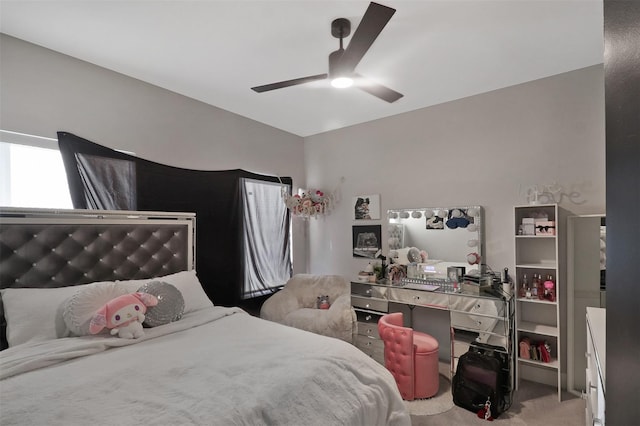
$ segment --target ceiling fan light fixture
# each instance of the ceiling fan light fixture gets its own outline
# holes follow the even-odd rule
[[[400,99],[403,95],[383,85],[367,81],[367,79],[355,72],[355,69],[395,12],[395,9],[374,2],[370,2],[346,49],[344,47],[344,38],[349,36],[351,32],[351,22],[345,18],[334,19],[331,24],[331,35],[339,40],[339,48],[328,55],[328,73],[299,78],[253,87],[251,89],[259,93],[307,83],[318,80],[330,79],[332,87],[341,88],[346,88],[354,86],[378,98],[390,103]]]
[[[353,84],[353,79],[348,77],[339,77],[332,79],[331,84],[333,87],[338,88],[347,88],[352,86]]]

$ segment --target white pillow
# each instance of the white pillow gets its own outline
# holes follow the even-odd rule
[[[78,331],[82,332],[84,326],[82,322],[89,309],[96,305],[95,301],[89,302],[92,297],[86,297],[87,305],[83,305],[82,311],[78,306],[75,310],[67,307],[74,296],[89,286],[99,288],[107,286],[110,290],[105,290],[105,298],[110,295],[109,291],[120,292],[113,297],[135,292],[144,284],[151,281],[161,280],[175,286],[182,294],[185,304],[184,314],[213,306],[196,275],[195,270],[191,270],[155,278],[112,282],[108,281],[91,283],[82,285],[48,289],[36,288],[9,288],[0,290],[4,308],[4,313],[7,324],[6,334],[9,347],[32,341],[45,341],[77,334]],[[94,311],[101,307],[105,302],[97,306]],[[101,295],[103,290],[96,290]],[[71,323],[72,327],[67,326],[67,322]],[[86,294],[92,295],[91,290]],[[70,329],[75,329],[72,334]],[[65,316],[65,307],[67,311]]]
[[[7,324],[6,334],[9,348],[25,342],[51,340],[60,337],[66,337],[68,333],[63,317],[61,307],[66,300],[75,294],[82,285],[48,289],[34,288],[9,288],[0,290],[4,308],[4,313]]]
[[[160,277],[138,280],[116,281],[126,287],[128,292],[136,292],[144,284],[154,281],[163,281],[176,287],[181,293],[184,299],[184,314],[194,311],[214,306],[204,291],[194,269],[190,271],[184,271]]]
[[[98,282],[76,287],[76,292],[63,303],[62,314],[64,322],[71,335],[76,336],[90,335],[89,328],[91,319],[98,310],[112,299],[128,293],[127,288],[123,285],[113,282]]]

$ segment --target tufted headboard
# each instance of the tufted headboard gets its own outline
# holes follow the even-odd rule
[[[126,211],[22,209],[2,207],[0,211],[0,288],[19,287],[44,288],[61,287],[103,281],[153,278],[194,268],[195,213],[178,213]],[[4,334],[5,320],[2,314],[2,338]]]

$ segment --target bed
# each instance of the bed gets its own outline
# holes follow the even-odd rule
[[[8,348],[0,352],[0,425],[99,425],[103,424],[240,425],[410,425],[410,417],[389,372],[349,343],[253,317],[237,307],[215,306],[206,296],[197,276],[193,258],[195,218],[192,214],[71,210],[26,210],[0,209],[0,278],[4,320],[3,339]],[[111,292],[137,292],[156,283],[179,290],[180,315],[163,324],[145,328],[143,336],[136,339],[121,338],[107,333],[85,334],[88,309]]]

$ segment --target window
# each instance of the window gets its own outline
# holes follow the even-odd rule
[[[0,205],[14,207],[63,208],[73,208],[61,155],[57,147],[57,140],[5,131],[0,131]]]
[[[242,299],[247,299],[271,293],[276,289],[284,285],[292,274],[290,221],[287,209],[282,199],[282,190],[289,190],[289,185],[271,182],[242,178],[241,187],[243,206],[242,239],[244,254],[244,286],[242,292]]]

